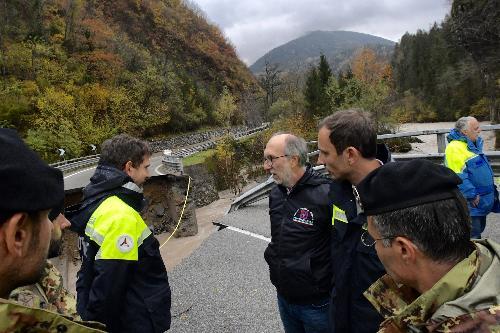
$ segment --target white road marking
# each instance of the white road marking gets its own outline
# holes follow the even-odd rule
[[[71,174],[64,177],[64,179],[74,176],[81,173],[86,172],[90,170],[97,168],[95,167],[96,166],[92,167],[76,172]]]
[[[165,173],[160,172],[159,169],[162,165],[163,164],[158,165],[154,170],[154,172],[155,172],[159,175],[165,175]]]
[[[269,243],[271,240],[271,239],[262,235],[257,234],[246,230],[240,229],[232,226],[228,226],[224,229],[227,229],[241,233],[249,236],[263,240]]]

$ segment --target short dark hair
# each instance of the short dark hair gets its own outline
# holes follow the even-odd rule
[[[470,240],[470,219],[465,200],[461,197],[457,197],[428,203],[380,214],[373,216],[373,225],[384,239],[382,242],[385,247],[389,247],[392,241],[390,237],[401,236],[408,238],[428,257],[436,262],[455,263],[464,259],[471,253],[474,247]]]
[[[100,163],[110,165],[122,170],[127,162],[131,161],[133,166],[137,167],[144,161],[144,157],[152,154],[148,143],[142,140],[138,139],[126,134],[120,134],[108,139],[102,144],[101,148]]]
[[[336,148],[337,154],[341,154],[345,149],[351,146],[358,150],[364,158],[376,158],[376,140],[377,140],[375,127],[371,118],[370,114],[359,109],[349,109],[336,112],[322,120],[319,124],[319,129],[326,127],[330,132],[329,138],[331,142]]]

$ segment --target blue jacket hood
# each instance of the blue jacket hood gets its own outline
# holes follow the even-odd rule
[[[477,154],[482,153],[483,145],[483,139],[480,137],[477,138],[476,143],[473,142],[467,137],[455,128],[450,131],[450,132],[447,136],[447,141],[450,142],[456,140],[464,142],[466,142],[469,150]]]

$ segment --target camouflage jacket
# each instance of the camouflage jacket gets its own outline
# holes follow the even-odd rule
[[[36,308],[32,308],[21,305],[16,302],[0,298],[0,332],[11,333],[100,333],[104,332],[104,325],[93,322],[84,322],[74,321],[70,318],[47,310]]]
[[[64,288],[62,276],[56,268],[47,260],[42,277],[38,283],[31,285],[18,288],[11,292],[9,299],[13,300],[25,306],[49,310],[72,318],[76,320],[81,320],[81,319],[76,310],[76,301],[74,295]]]
[[[365,296],[374,306],[385,319],[380,326],[379,333],[414,332],[459,332],[463,333],[472,332],[484,333],[489,332],[500,332],[500,245],[488,240],[475,241],[476,250],[467,258],[457,264],[429,290],[422,294],[418,294],[415,290],[405,286],[396,284],[387,274],[375,283],[365,292]]]

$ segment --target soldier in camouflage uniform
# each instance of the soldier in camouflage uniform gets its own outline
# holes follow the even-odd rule
[[[29,307],[37,307],[49,310],[80,320],[80,317],[76,310],[76,301],[75,296],[68,291],[63,285],[63,280],[61,274],[53,264],[47,260],[40,280],[35,284],[18,288],[11,293],[9,298]],[[62,251],[62,231],[71,225],[69,221],[63,216],[63,202],[58,207],[53,209],[49,215],[49,219],[53,222],[53,226],[51,240],[48,257],[53,258],[59,256]]]
[[[61,275],[51,262],[47,260],[42,277],[38,283],[31,285],[15,289],[10,295],[10,299],[29,307],[35,307],[52,311],[68,316],[76,320],[81,320],[76,310],[76,301],[75,296],[68,291],[63,285],[63,280]]]
[[[28,307],[10,300],[5,299],[15,288],[40,281],[47,258],[52,232],[52,223],[48,217],[51,208],[56,207],[64,198],[62,172],[48,166],[32,151],[24,144],[15,131],[7,129],[0,129],[0,332],[104,332],[94,327],[103,327],[99,324],[75,322],[60,314],[43,309]]]
[[[470,218],[465,200],[457,188],[461,180],[450,170],[427,161],[418,160],[409,162],[390,163],[370,173],[357,187],[363,208],[368,217],[367,231],[361,236],[364,246],[375,246],[376,251],[388,274],[379,279],[365,292],[365,296],[385,319],[381,324],[379,332],[387,333],[404,332],[500,332],[500,245],[490,240],[470,241]]]

